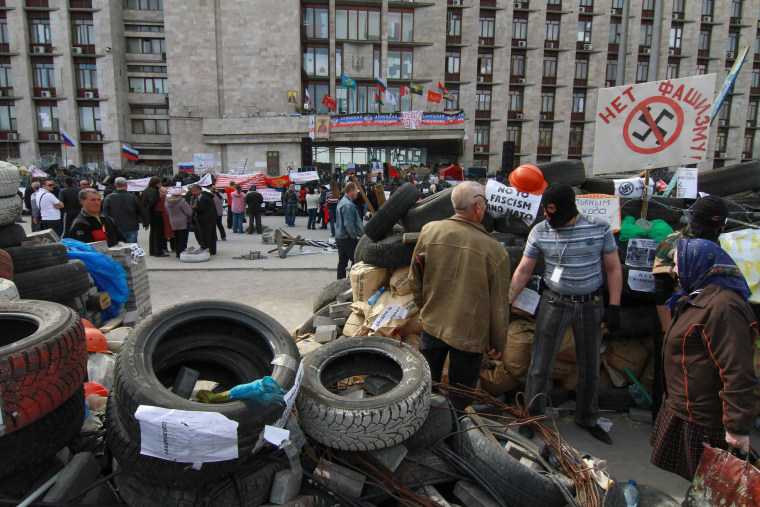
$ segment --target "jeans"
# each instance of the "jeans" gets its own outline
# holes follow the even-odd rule
[[[579,426],[590,427],[597,423],[598,413],[598,394],[600,375],[600,359],[599,354],[602,336],[601,323],[604,309],[601,291],[597,291],[590,301],[579,303],[573,302],[546,288],[542,294],[537,312],[535,336],[531,352],[531,362],[528,373],[525,390],[525,404],[530,403],[535,396],[544,391],[555,362],[563,337],[568,326],[572,325],[575,338],[575,344],[579,373],[576,395],[575,421]],[[530,406],[530,415],[543,415],[545,411],[546,396],[538,396]]]
[[[286,220],[286,225],[291,226],[295,226],[295,219],[298,209],[298,205],[295,203],[287,203],[285,208],[286,214],[285,216]]]
[[[328,204],[329,221],[331,229],[331,235],[334,236],[335,234],[335,223],[337,215],[337,203],[335,204]]]
[[[138,230],[133,231],[125,232],[123,234],[125,238],[125,242],[128,243],[137,243],[138,241]]]
[[[232,211],[233,219],[233,233],[244,233],[243,226],[243,222],[244,212],[240,212]]]
[[[353,264],[354,258],[354,254],[358,239],[350,238],[336,238],[336,243],[338,251],[339,257],[337,269],[337,279],[342,279],[346,277],[346,270],[349,259]]]
[[[484,354],[462,351],[452,347],[443,341],[427,333],[423,330],[420,337],[419,351],[427,361],[431,371],[431,378],[433,382],[441,382],[442,371],[447,355],[449,359],[449,385],[456,387],[460,385],[474,389],[478,381]],[[451,400],[455,409],[462,410],[471,403],[469,399],[452,395]]]
[[[316,229],[316,223],[317,209],[308,209],[308,216],[307,229]]]

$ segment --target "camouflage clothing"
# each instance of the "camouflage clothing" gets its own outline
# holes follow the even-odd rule
[[[654,275],[661,274],[669,274],[675,279],[677,284],[679,283],[677,278],[674,273],[675,261],[672,253],[679,239],[688,239],[694,237],[690,226],[686,226],[684,229],[675,232],[669,235],[658,245],[655,256],[652,272]],[[680,287],[676,290],[681,290]]]

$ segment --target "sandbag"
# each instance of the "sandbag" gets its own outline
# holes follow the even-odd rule
[[[493,396],[497,395],[518,387],[521,383],[519,379],[509,373],[502,361],[496,361],[488,359],[480,372],[479,379],[480,377],[481,388],[489,394]]]
[[[388,269],[375,266],[361,262],[353,265],[349,274],[353,296],[353,301],[367,301],[377,289],[388,285],[390,277],[390,273]]]
[[[405,336],[409,334],[416,335],[421,335],[422,331],[422,326],[421,317],[419,311],[409,319],[407,323],[402,330],[402,336]]]
[[[394,318],[384,321],[380,326],[373,330],[372,334],[376,336],[382,336],[389,337],[402,334],[402,330],[409,321],[412,316],[419,313],[419,309],[415,303],[411,294],[402,296],[394,295],[389,292],[384,292],[369,312],[365,314],[365,326],[370,327],[380,318],[384,318],[383,315],[389,305],[394,305],[402,308],[406,311],[406,315],[402,318]]]
[[[420,335],[418,334],[408,334],[403,337],[402,342],[408,345],[414,349],[419,351]]]
[[[368,336],[372,332],[370,328],[364,326],[364,317],[363,313],[355,311],[348,317],[343,329],[343,335],[351,337],[360,336]]]
[[[503,357],[503,362],[507,371],[514,376],[518,377],[522,377],[526,375],[531,361],[531,349],[534,337],[535,329],[535,322],[527,320],[519,319],[511,322],[508,329],[507,343],[505,349]]]
[[[617,338],[605,340],[606,351],[602,353],[602,357],[607,360],[609,365],[623,374],[625,366],[638,378],[646,365],[649,353],[646,347],[640,338],[621,339]]]
[[[410,270],[408,266],[403,266],[394,270],[390,278],[390,288],[392,293],[398,295],[405,295],[410,293],[409,284],[409,280]]]

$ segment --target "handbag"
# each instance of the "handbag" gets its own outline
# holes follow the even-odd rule
[[[704,448],[697,471],[682,505],[686,507],[695,507],[723,505],[760,505],[760,471],[749,462],[749,454],[746,461],[738,458],[729,452],[703,444]]]

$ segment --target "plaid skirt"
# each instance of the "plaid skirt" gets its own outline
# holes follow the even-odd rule
[[[725,432],[723,428],[712,429],[703,427],[686,421],[676,416],[663,405],[659,412],[650,436],[650,445],[653,449],[650,462],[659,468],[679,475],[692,482],[703,452],[702,442],[706,442],[712,447],[726,449]]]

